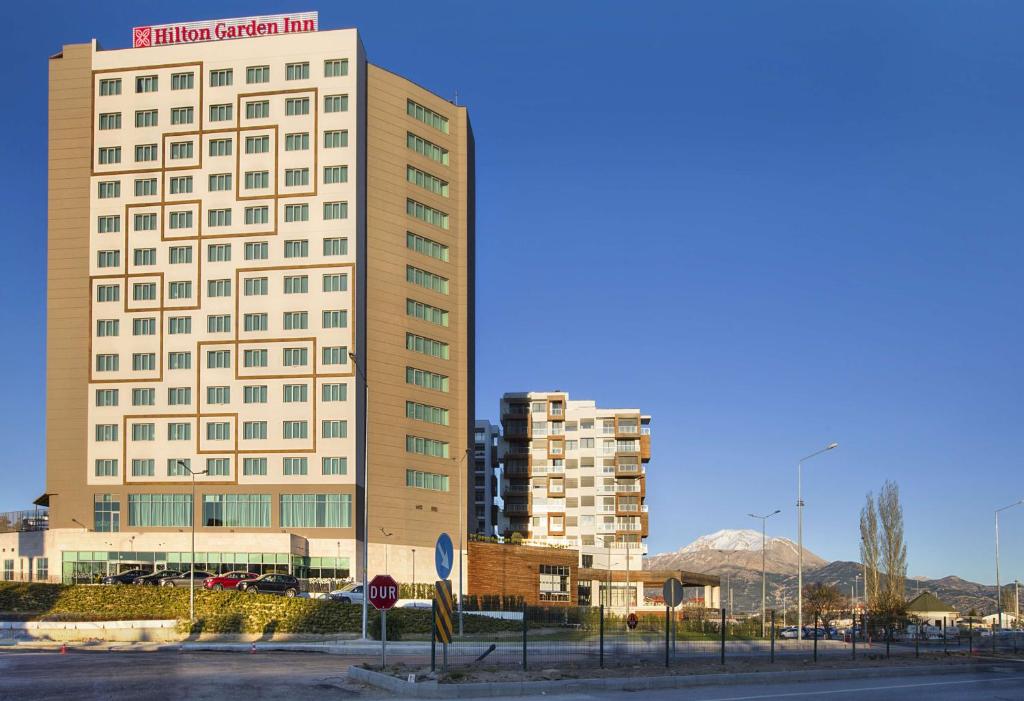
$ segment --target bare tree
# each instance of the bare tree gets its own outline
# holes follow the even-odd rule
[[[865,603],[867,608],[874,610],[879,607],[880,579],[880,551],[878,518],[873,495],[870,491],[866,496],[866,502],[860,513],[861,553],[861,558],[865,571]]]
[[[889,615],[897,615],[903,612],[906,606],[905,593],[905,586],[907,567],[907,550],[904,539],[903,513],[899,498],[899,488],[894,482],[886,481],[877,499],[877,508],[881,533],[881,558],[884,564],[885,576],[881,598],[882,609]]]
[[[810,583],[804,587],[804,601],[808,610],[814,617],[815,622],[819,620],[826,629],[830,626],[831,621],[842,611],[848,608],[849,603],[847,597],[840,592],[837,585],[820,583]]]

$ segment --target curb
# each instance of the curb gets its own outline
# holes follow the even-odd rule
[[[638,691],[709,686],[721,686],[748,683],[766,684],[843,679],[883,678],[893,676],[927,676],[939,674],[974,673],[991,671],[991,664],[965,664],[961,665],[931,665],[925,667],[811,670],[690,675],[667,675],[644,677],[625,677],[517,682],[441,684],[434,680],[411,684],[396,677],[354,666],[349,667],[346,673],[350,679],[371,685],[401,696],[417,698],[475,698],[604,691]]]

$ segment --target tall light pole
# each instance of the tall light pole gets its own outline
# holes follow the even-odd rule
[[[363,407],[364,411],[363,440],[363,472],[364,476],[362,514],[363,547],[362,588],[362,639],[367,640],[368,608],[368,548],[369,532],[368,509],[368,486],[369,482],[368,463],[368,383],[364,368],[359,363],[356,355],[350,352],[349,356],[355,369],[363,381],[364,397]]]
[[[798,535],[798,639],[803,640],[802,612],[803,578],[803,556],[802,533],[804,503],[802,499],[802,464],[809,459],[838,447],[838,443],[832,442],[824,448],[813,453],[801,459],[798,463],[797,497]]]
[[[418,598],[416,592],[416,579],[415,570],[416,564],[415,557],[416,549],[411,547],[412,561],[412,580],[413,585],[412,590],[412,598]]]
[[[766,520],[782,511],[778,509],[766,515],[759,515],[751,513],[747,514],[752,518],[762,520],[762,584],[761,611],[762,637],[765,637],[766,627],[765,616],[766,618]]]
[[[999,533],[999,513],[1024,503],[1024,498],[1014,503],[1004,507],[995,510],[995,544],[996,566],[996,582],[997,614],[999,629],[1002,629],[1002,601],[1000,581]]]
[[[208,470],[203,470],[199,472],[193,471],[183,460],[177,460],[177,464],[190,474],[192,482],[192,496],[190,506],[191,536],[191,548],[190,581],[189,583],[190,593],[189,599],[190,603],[190,623],[195,622],[194,607],[195,554],[195,479],[196,475],[203,475],[208,474]]]

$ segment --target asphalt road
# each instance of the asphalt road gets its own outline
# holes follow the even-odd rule
[[[115,652],[70,650],[66,656],[54,651],[0,651],[0,701],[142,699],[146,701],[174,700],[281,699],[304,701],[311,699],[390,699],[387,693],[348,682],[344,674],[349,665],[370,660],[318,653],[258,652],[251,654],[232,652]],[[639,701],[758,701],[776,699],[870,699],[874,701],[920,699],[938,701],[1024,700],[1024,664],[1010,664],[995,672],[935,675],[930,677],[900,675],[897,669],[887,678],[840,681],[746,685],[640,692],[618,692],[531,697],[548,701],[605,701],[634,697]]]

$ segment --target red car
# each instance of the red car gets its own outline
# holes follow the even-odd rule
[[[203,583],[204,588],[213,590],[236,589],[240,582],[251,580],[258,578],[260,574],[242,571],[234,571],[207,578]]]

